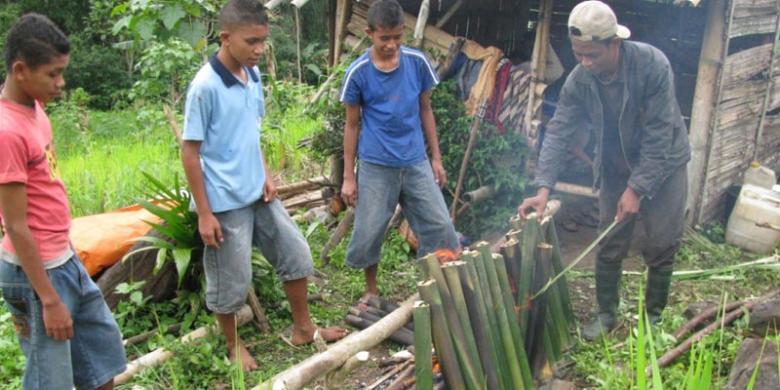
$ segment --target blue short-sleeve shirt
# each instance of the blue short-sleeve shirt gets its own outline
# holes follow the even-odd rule
[[[191,83],[186,97],[184,125],[182,139],[186,141],[202,141],[200,152],[201,167],[203,171],[205,188],[210,207],[213,212],[222,212],[244,207],[253,203],[261,197],[265,180],[265,173],[260,142],[260,128],[261,120],[265,113],[262,85],[257,67],[245,68],[249,77],[246,85],[233,75],[214,55],[199,71]]]
[[[420,114],[420,95],[439,83],[432,67],[423,53],[417,50],[402,46],[398,68],[388,72],[381,71],[373,64],[368,50],[351,64],[346,72],[339,100],[346,105],[360,105],[362,122],[358,145],[358,158],[371,163],[393,167],[406,167],[426,159],[424,136]]]

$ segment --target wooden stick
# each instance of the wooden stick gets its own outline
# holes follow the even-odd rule
[[[393,369],[389,372],[378,379],[373,383],[364,390],[373,390],[387,380],[397,373],[403,370],[413,362],[411,361],[407,361],[400,364]]]
[[[689,350],[694,343],[700,340],[705,336],[722,326],[729,324],[734,321],[757,304],[780,293],[780,290],[773,290],[773,291],[758,298],[746,302],[741,306],[730,312],[721,319],[712,323],[703,329],[697,332],[679,345],[666,353],[658,359],[658,366],[663,367],[667,366],[682,354]],[[651,367],[647,367],[646,372],[649,376],[651,373]]]
[[[138,344],[147,340],[158,333],[163,333],[174,332],[178,331],[181,327],[182,323],[175,323],[177,324],[172,324],[159,329],[152,330],[144,332],[135,336],[130,337],[122,342],[125,347]]]
[[[450,213],[451,218],[453,222],[455,221],[458,202],[464,179],[471,153],[475,145],[478,131],[480,127],[483,116],[484,117],[487,105],[487,99],[483,99],[479,104],[477,115],[474,118],[470,131],[468,143],[462,161],[456,185]]]
[[[410,365],[399,374],[389,385],[385,390],[402,390],[406,387],[406,383],[409,378],[415,378],[413,377],[415,370],[415,366]],[[418,387],[418,389],[422,389],[422,387]]]
[[[353,208],[349,208],[342,219],[339,223],[326,244],[324,245],[320,254],[320,259],[323,265],[328,264],[330,259],[329,252],[340,243],[349,231],[354,220],[355,213]]]
[[[320,176],[314,177],[305,180],[284,185],[277,187],[277,193],[280,197],[284,195],[289,195],[301,193],[310,190],[316,189],[320,187],[328,185],[330,183],[330,179],[325,176]]]
[[[745,304],[744,300],[728,303],[725,307],[718,305],[716,305],[702,312],[684,324],[672,334],[677,339],[679,339],[697,327],[701,323],[714,317],[717,313],[724,312],[730,312]]]
[[[169,123],[171,130],[175,137],[178,144],[181,144],[182,140],[182,132],[175,115],[172,109],[169,104],[163,102],[163,111],[166,118]]]
[[[414,31],[413,35],[414,41],[414,47],[421,48],[424,38],[424,33],[428,18],[430,9],[430,0],[422,0],[420,7],[419,12]]]
[[[253,287],[250,287],[247,299],[249,305],[252,310],[254,317],[254,321],[253,321],[260,331],[264,333],[271,331],[271,328],[267,318],[264,310],[261,304],[259,299],[256,294]]]
[[[353,333],[338,342],[331,345],[328,350],[314,355],[277,375],[267,382],[252,388],[257,390],[270,388],[277,389],[299,389],[321,376],[341,366],[346,360],[360,351],[367,350],[379,344],[411,319],[412,313],[412,307],[414,302],[419,299],[418,295],[414,294],[401,304],[399,308],[368,328],[360,332]]]
[[[125,371],[114,378],[114,384],[124,384],[141,371],[146,368],[156,367],[172,357],[174,353],[164,348],[159,348],[129,363]],[[213,325],[201,327],[189,333],[180,339],[180,343],[187,344],[194,340],[202,338],[208,334],[217,330],[218,326],[214,323]],[[252,311],[246,304],[236,315],[236,322],[239,326],[244,324],[252,319]]]

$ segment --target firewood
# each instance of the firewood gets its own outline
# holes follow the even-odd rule
[[[381,319],[371,319],[364,317],[360,317],[352,314],[348,314],[345,319],[345,322],[350,325],[362,329],[366,329],[378,323]],[[392,333],[388,338],[392,341],[404,345],[413,345],[413,333],[405,328],[401,327],[401,328]]]

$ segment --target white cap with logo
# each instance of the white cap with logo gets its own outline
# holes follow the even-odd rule
[[[630,30],[626,27],[617,23],[616,15],[608,5],[600,1],[594,0],[588,0],[580,3],[573,8],[568,19],[568,26],[570,38],[582,41],[598,41],[616,37],[623,39],[629,38],[631,34]]]

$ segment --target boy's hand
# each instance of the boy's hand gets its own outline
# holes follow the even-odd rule
[[[350,179],[345,178],[342,185],[341,194],[342,198],[347,205],[354,207],[357,201],[357,194],[356,183],[354,178]]]
[[[277,189],[275,185],[272,180],[266,179],[265,182],[263,192],[264,202],[268,203],[275,199],[277,195]]]
[[[447,179],[446,172],[440,159],[432,159],[432,168],[436,184],[442,189],[447,183]]]
[[[219,249],[219,244],[223,241],[223,234],[219,222],[212,212],[203,215],[199,215],[198,222],[199,233],[205,245]]]
[[[522,203],[518,207],[518,214],[522,219],[526,219],[529,213],[529,209],[535,211],[537,214],[537,218],[541,219],[544,213],[548,200],[549,193],[549,189],[545,188],[540,188],[536,196],[525,198]]]
[[[68,308],[58,299],[55,303],[43,305],[43,311],[42,315],[44,323],[46,334],[53,339],[62,341],[67,340],[73,337],[73,322]]]

